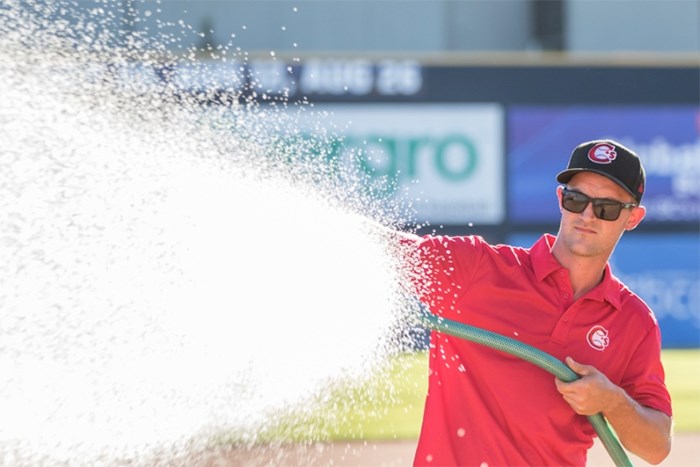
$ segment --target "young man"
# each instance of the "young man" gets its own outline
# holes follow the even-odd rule
[[[608,261],[623,232],[634,229],[646,215],[641,203],[646,178],[638,155],[614,141],[601,140],[584,143],[574,149],[567,168],[556,177],[562,185],[555,190],[562,216],[557,236],[543,235],[530,249],[488,244],[478,236],[455,237],[429,236],[411,239],[416,252],[414,281],[420,297],[433,313],[520,340],[565,361],[582,379],[567,384],[525,361],[437,331],[431,334],[429,387],[420,437],[414,461],[415,465],[584,465],[595,433],[586,416],[602,412],[627,450],[651,463],[659,463],[669,454],[671,442],[671,404],[660,359],[660,332],[653,314],[646,304],[612,274]]]

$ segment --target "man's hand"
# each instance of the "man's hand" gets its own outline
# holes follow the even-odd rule
[[[567,383],[556,378],[555,383],[558,390],[577,414],[588,416],[602,412],[618,403],[624,395],[620,393],[622,389],[615,385],[601,372],[592,366],[580,364],[568,356],[565,363],[582,378],[575,381]]]
[[[657,410],[642,406],[635,401],[621,388],[614,384],[601,372],[592,366],[578,363],[570,357],[566,357],[566,364],[582,378],[568,383],[555,379],[556,388],[576,413],[587,416],[602,413],[615,431],[622,445],[631,452],[652,464],[657,464],[667,457],[671,447],[671,431],[672,421],[669,416]]]

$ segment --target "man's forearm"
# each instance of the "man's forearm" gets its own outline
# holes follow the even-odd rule
[[[598,413],[603,414],[615,431],[622,445],[631,452],[650,463],[657,464],[668,456],[671,446],[671,418],[662,412],[641,405],[629,396],[625,390],[611,382],[605,375],[594,367],[576,362],[570,357],[566,357],[566,364],[582,378],[568,383],[555,379],[556,387],[577,414],[589,416]]]
[[[669,416],[657,410],[642,406],[631,398],[623,389],[619,388],[619,392],[616,397],[616,403],[611,405],[608,409],[604,410],[603,414],[615,431],[620,441],[625,448],[639,457],[652,464],[658,464],[668,456],[671,448],[671,433],[672,421]]]

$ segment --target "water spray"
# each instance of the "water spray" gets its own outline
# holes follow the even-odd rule
[[[0,313],[0,465],[193,465],[226,442],[247,448],[292,408],[299,420],[313,416],[313,398],[335,382],[364,375],[390,351],[394,344],[387,338],[394,323],[395,282],[386,249],[352,214],[375,209],[352,193],[351,179],[325,177],[330,170],[307,148],[318,140],[297,143],[294,108],[258,106],[251,102],[204,106],[199,101],[215,93],[194,97],[172,81],[186,72],[192,81],[239,98],[238,75],[231,73],[224,88],[213,88],[211,73],[192,58],[169,53],[162,35],[148,40],[138,27],[150,9],[122,25],[121,2],[106,0],[83,10],[70,0],[10,0],[0,5]],[[244,57],[228,57],[227,67],[245,67]],[[322,319],[327,321],[322,332],[308,331]],[[164,71],[164,61],[171,73],[162,81],[154,70]],[[330,315],[328,302],[342,298]],[[264,334],[258,320],[266,319]]]
[[[570,382],[580,379],[578,375],[562,362],[549,354],[516,340],[482,329],[437,316],[430,313],[424,313],[421,317],[422,323],[430,329],[464,339],[516,356],[537,366],[549,372],[564,382]],[[617,467],[632,467],[631,462],[604,418],[600,413],[587,417]]]

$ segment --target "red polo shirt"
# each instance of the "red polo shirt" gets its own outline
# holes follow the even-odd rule
[[[581,363],[595,366],[639,403],[671,415],[670,397],[664,383],[664,373],[660,359],[660,334],[654,315],[644,302],[613,276],[607,265],[603,281],[575,302],[567,270],[560,265],[551,253],[554,237],[546,234],[530,250],[503,245],[491,246],[479,237],[425,237],[419,240],[417,286],[422,301],[436,314],[522,341],[562,360],[568,355]],[[584,465],[595,432],[586,417],[576,414],[557,391],[551,374],[519,358],[434,331],[431,336],[429,386],[421,432],[414,461],[415,465]]]

